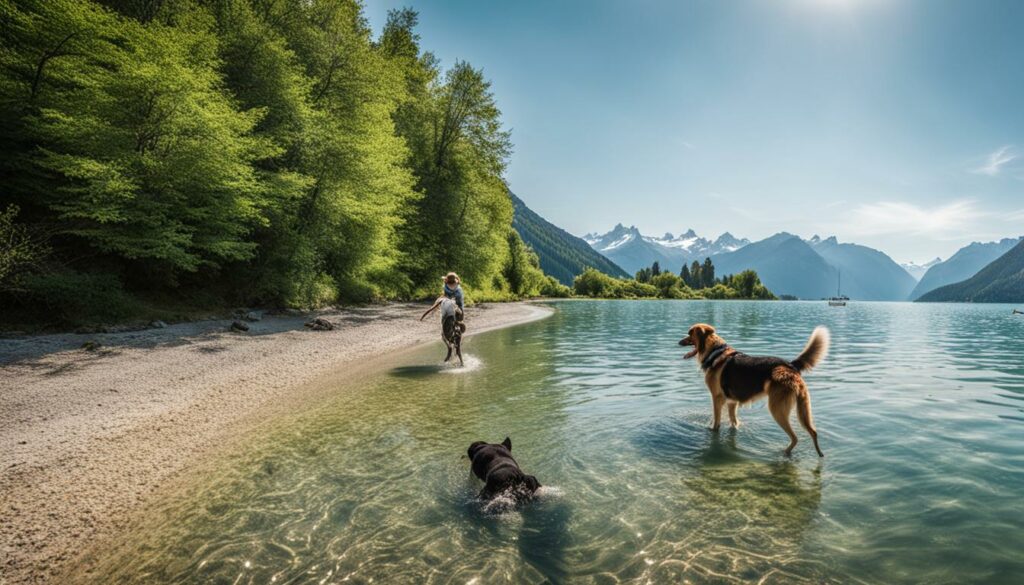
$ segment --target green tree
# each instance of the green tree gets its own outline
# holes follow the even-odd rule
[[[705,288],[714,286],[716,282],[715,275],[715,268],[709,256],[704,262],[701,271],[701,276],[702,288]]]
[[[694,285],[688,265],[684,262],[681,269],[680,276],[684,284],[691,287]]]
[[[496,278],[503,261],[506,239],[512,221],[512,203],[502,176],[511,147],[509,134],[501,128],[500,115],[488,83],[480,72],[461,60],[447,72],[442,83],[434,83],[426,97],[431,104],[412,111],[425,117],[417,122],[408,119],[400,126],[413,150],[412,161],[418,184],[423,196],[417,203],[402,236],[402,247],[405,257],[405,269],[418,287],[431,286],[438,275],[448,270],[456,270],[470,283],[483,290],[499,288],[502,283]]]
[[[690,267],[690,272],[692,284],[691,286],[696,289],[704,288],[703,282],[702,267],[698,261],[694,260]]]
[[[746,270],[731,277],[730,288],[736,291],[741,298],[752,299],[762,299],[769,300],[777,298],[761,282],[756,272],[752,270]]]
[[[68,306],[67,319],[125,315],[108,305],[132,303],[131,295],[201,296],[214,302],[316,305],[343,300],[404,297],[434,292],[438,275],[453,269],[463,274],[470,294],[503,298],[567,292],[546,282],[535,255],[512,228],[512,202],[503,176],[511,144],[489,84],[482,72],[459,60],[443,74],[436,58],[420,47],[414,10],[391,11],[380,38],[373,40],[359,0],[0,0],[0,173],[6,179],[0,207],[6,248],[0,248],[0,302],[37,307]],[[38,233],[48,236],[28,262],[24,246]],[[622,281],[610,283],[622,296]]]
[[[658,296],[664,298],[685,298],[681,287],[682,283],[680,277],[671,272],[663,272],[651,278],[651,284],[658,289]]]
[[[509,253],[501,274],[508,284],[509,290],[512,294],[518,297],[535,296],[540,293],[545,277],[539,266],[539,258],[522,240],[516,231],[510,230],[507,237]]]
[[[216,38],[199,24],[174,28],[155,23],[147,27],[118,17],[90,3],[58,0],[4,6],[4,17],[11,25],[12,35],[5,37],[3,93],[5,123],[13,126],[11,136],[16,143],[3,146],[17,151],[13,196],[33,218],[52,223],[65,250],[85,247],[129,266],[146,266],[148,278],[172,283],[178,274],[252,258],[255,246],[246,236],[265,219],[261,215],[267,193],[252,165],[277,153],[276,148],[252,135],[264,112],[258,110],[240,111],[222,87],[217,69]]]

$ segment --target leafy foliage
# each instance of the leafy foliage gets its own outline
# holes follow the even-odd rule
[[[535,295],[547,284],[536,256],[512,229],[512,203],[502,175],[512,145],[483,72],[460,60],[444,72],[434,56],[419,49],[415,11],[393,11],[379,39],[374,39],[357,0],[179,0],[164,2],[125,0],[0,0],[0,20],[6,30],[0,45],[0,170],[6,181],[1,210],[13,203],[21,212],[3,215],[4,233],[23,243],[3,252],[4,284],[25,261],[24,233],[49,233],[50,247],[36,246],[29,255],[48,270],[0,291],[6,302],[47,308],[70,301],[66,291],[80,286],[119,298],[214,291],[226,302],[312,306],[330,303],[435,294],[439,274],[457,270],[476,298],[512,298]],[[89,312],[84,308],[68,312],[70,322]]]
[[[27,226],[14,222],[19,210],[18,206],[10,205],[6,210],[0,211],[0,292],[15,292],[23,290],[25,278],[37,269],[43,257],[48,253],[47,246],[38,235],[32,233]]]
[[[703,285],[705,276],[714,275],[714,266],[708,258],[703,264],[694,261],[694,268],[689,269],[684,265],[681,277],[661,270],[657,262],[649,268],[639,270],[635,279],[627,280],[613,278],[593,269],[589,269],[575,279],[574,288],[576,295],[603,298],[642,298],[655,297],[667,299],[757,299],[772,300],[776,298],[760,281],[755,271],[748,270],[718,279],[710,286],[693,287],[685,281],[688,276],[691,282],[699,282]],[[695,281],[693,273],[698,274]]]

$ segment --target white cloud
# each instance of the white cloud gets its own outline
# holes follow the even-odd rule
[[[988,155],[982,165],[972,170],[973,173],[991,176],[995,176],[999,175],[1004,166],[1019,158],[1011,146],[1003,146]]]
[[[896,234],[919,235],[937,237],[954,235],[970,230],[974,223],[989,214],[976,208],[974,202],[965,200],[929,208],[905,202],[880,202],[862,205],[854,209],[847,227],[851,232],[867,235]]]

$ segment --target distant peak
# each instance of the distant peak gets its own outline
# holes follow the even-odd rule
[[[613,229],[604,236],[620,236],[627,233],[638,234],[638,230],[636,226],[632,225],[627,228],[621,223],[617,223]]]
[[[698,237],[694,230],[691,228],[692,229],[688,229],[685,233],[678,237],[683,238],[694,238]]]
[[[674,238],[673,234],[670,232],[666,232],[662,238],[664,240],[673,240]]]

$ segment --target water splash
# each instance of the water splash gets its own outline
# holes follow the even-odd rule
[[[483,365],[483,361],[475,355],[468,355],[463,353],[464,365],[459,365],[457,357],[453,357],[440,371],[440,373],[449,374],[467,374],[479,370]]]

